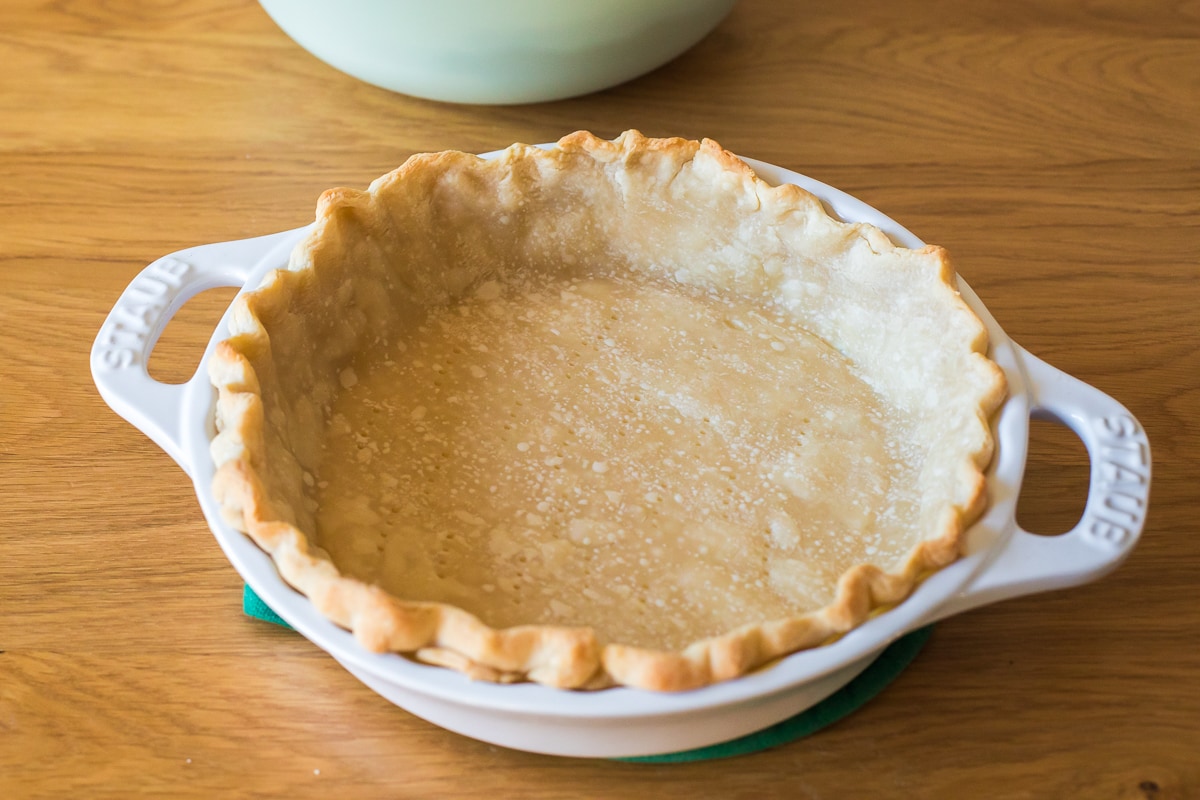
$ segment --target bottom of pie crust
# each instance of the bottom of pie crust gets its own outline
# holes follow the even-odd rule
[[[832,602],[840,575],[864,562],[886,569],[903,559],[917,542],[919,448],[910,445],[912,422],[881,399],[851,362],[778,307],[656,278],[590,273],[588,277],[532,277],[484,282],[467,298],[404,324],[390,339],[373,342],[340,374],[341,392],[331,408],[320,468],[311,479],[318,495],[317,540],[342,573],[379,586],[401,600],[441,602],[464,608],[495,629],[525,624],[591,626],[602,641],[669,650],[758,621],[794,617]]]

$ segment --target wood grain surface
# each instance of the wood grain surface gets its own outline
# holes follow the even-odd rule
[[[303,52],[250,0],[9,0],[0,7],[0,660],[0,798],[252,797],[676,797],[1200,798],[1200,489],[1200,4],[1194,0],[843,0],[833,3],[744,0],[713,34],[676,61],[631,83],[581,99],[516,107],[455,106],[408,98],[354,81]],[[914,664],[881,695],[849,718],[807,739],[739,759],[677,766],[557,758],[506,750],[446,732],[385,703],[300,637],[241,615],[241,582],[207,530],[186,477],[160,449],[104,406],[88,375],[90,343],[119,293],[149,261],[187,246],[269,233],[305,224],[323,188],[364,185],[418,151],[452,148],[481,152],[516,141],[543,142],[583,127],[608,137],[633,126],[650,135],[709,136],[736,152],[797,170],[853,193],[952,253],[959,270],[1011,336],[1038,356],[1122,401],[1150,432],[1155,468],[1150,518],[1140,546],[1116,573],[1091,585],[990,606],[943,622]],[[1045,534],[1070,529],[1082,510],[1089,464],[1081,444],[1060,427],[1036,424],[1019,514],[1022,525]],[[150,365],[159,380],[184,381],[231,293],[215,290],[192,300],[168,329]]]

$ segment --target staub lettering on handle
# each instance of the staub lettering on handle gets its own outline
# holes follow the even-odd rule
[[[1095,501],[1088,504],[1088,513],[1083,530],[1089,539],[1098,544],[1114,548],[1122,547],[1133,536],[1146,512],[1149,481],[1149,446],[1145,435],[1136,421],[1127,415],[1103,417],[1097,421],[1099,450],[1096,466],[1097,475],[1094,483],[1098,493]]]
[[[163,315],[175,292],[182,286],[184,277],[193,269],[187,262],[174,258],[166,258],[152,264],[133,281],[114,309],[108,324],[100,335],[99,366],[107,370],[125,369],[141,365],[148,340],[156,323]]]

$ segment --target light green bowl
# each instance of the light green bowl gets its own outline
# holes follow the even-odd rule
[[[339,0],[259,0],[264,9],[286,33],[309,52],[334,67],[367,82],[409,95],[458,103],[507,104],[547,101],[593,92],[637,77],[680,55],[717,26],[737,0]]]

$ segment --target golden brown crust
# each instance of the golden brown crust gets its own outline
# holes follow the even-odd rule
[[[796,186],[770,187],[743,162],[710,140],[649,139],[631,130],[610,143],[583,131],[564,137],[552,153],[516,144],[494,163],[456,152],[417,155],[364,191],[333,189],[321,195],[314,231],[294,252],[290,268],[272,273],[258,290],[240,297],[231,319],[232,337],[217,347],[208,369],[219,394],[213,456],[218,468],[212,488],[226,519],[271,555],[283,579],[309,597],[322,614],[350,631],[372,652],[401,652],[488,681],[530,680],[561,688],[596,688],[616,684],[661,691],[686,690],[738,677],[788,653],[820,645],[864,622],[873,612],[903,600],[922,577],[959,557],[966,529],[987,504],[983,471],[993,454],[988,419],[1004,399],[1004,376],[986,356],[986,331],[954,289],[954,272],[940,248],[898,249],[875,227],[831,221],[816,198]],[[871,257],[886,254],[888,267],[925,284],[913,293],[937,308],[938,322],[967,401],[931,430],[930,449],[957,453],[923,479],[943,501],[927,510],[924,538],[891,570],[860,564],[841,576],[833,601],[817,611],[785,619],[755,622],[672,653],[598,641],[592,629],[526,625],[496,631],[462,609],[442,603],[405,601],[339,572],[312,539],[314,506],[310,468],[319,459],[321,407],[336,391],[337,369],[400,309],[451,302],[477,276],[443,270],[388,269],[389,259],[421,264],[432,245],[410,232],[424,228],[457,231],[453,242],[439,242],[464,263],[500,249],[486,227],[463,225],[463,221],[489,212],[487,202],[518,218],[503,235],[521,242],[578,236],[583,226],[607,226],[598,236],[622,237],[629,222],[622,216],[596,221],[579,194],[600,173],[634,218],[641,204],[670,205],[676,180],[685,172],[711,187],[715,214],[736,219],[734,246],[762,246],[745,267],[729,267],[728,283],[737,291],[771,291],[796,304],[813,295],[837,294],[846,282],[870,294],[896,292],[897,276],[881,273]],[[891,333],[845,332],[861,308],[844,311],[831,306],[818,313],[819,334],[836,346],[858,347],[860,359],[889,370]],[[561,229],[548,233],[535,215],[522,215],[527,201],[554,184]],[[898,403],[937,405],[941,388],[894,374]],[[700,266],[666,265],[680,281],[703,281]],[[562,253],[551,250],[511,252],[506,258],[552,259]],[[812,245],[811,263],[796,265],[783,256]],[[933,324],[913,305],[914,326]]]

